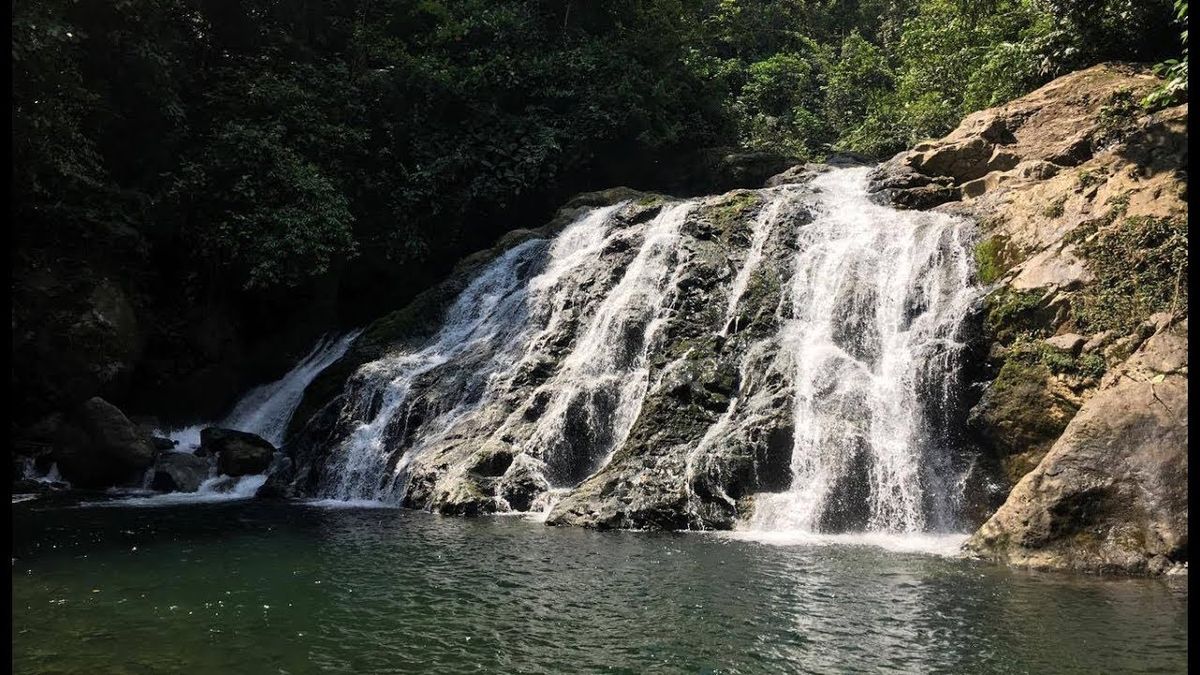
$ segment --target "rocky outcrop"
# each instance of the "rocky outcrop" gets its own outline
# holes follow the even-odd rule
[[[58,418],[53,431],[51,456],[66,480],[76,487],[105,487],[124,482],[139,480],[141,473],[153,464],[158,451],[147,434],[131,421],[117,408],[99,397],[92,397],[67,416]]]
[[[1188,395],[1187,366],[1188,332],[1186,319],[1159,329],[1130,358],[1105,376],[1102,384],[1075,415],[1043,460],[1020,480],[1005,503],[966,544],[968,550],[982,557],[1024,566],[1095,571],[1167,572],[1187,562],[1188,490]]]
[[[197,453],[203,455],[216,455],[217,461],[218,473],[229,476],[238,476],[263,473],[268,468],[276,451],[275,447],[269,442],[253,433],[215,427],[210,427],[201,430],[201,443]]]
[[[630,328],[613,339],[628,340],[630,352],[648,354],[645,377],[651,384],[627,440],[601,473],[591,475],[608,440],[585,428],[589,409],[610,410],[612,388],[565,403],[558,411],[569,431],[551,441],[538,440],[547,428],[542,419],[562,385],[552,381],[599,311],[616,283],[637,260],[652,221],[679,201],[623,188],[576,197],[546,228],[513,234],[494,249],[466,261],[446,283],[424,294],[415,304],[368,327],[331,380],[395,349],[422,350],[445,321],[450,304],[494,260],[524,243],[553,235],[594,207],[619,204],[607,239],[595,262],[576,269],[554,296],[555,315],[516,368],[500,377],[476,375],[487,370],[492,354],[460,355],[454,367],[435,370],[414,380],[411,408],[385,431],[387,447],[400,449],[420,438],[424,448],[407,469],[404,504],[457,515],[554,507],[550,522],[607,527],[730,527],[737,514],[736,499],[785,472],[791,446],[759,428],[735,431],[726,458],[690,462],[687,452],[728,407],[739,382],[738,363],[753,357],[768,364],[779,348],[771,339],[777,329],[781,288],[789,273],[794,227],[809,216],[798,202],[781,215],[790,225],[777,227],[762,245],[762,258],[728,327],[725,323],[730,284],[750,245],[754,220],[765,204],[757,192],[739,191],[703,200],[679,224],[679,241],[669,254],[681,264],[665,290],[669,311],[656,321],[657,331],[646,332],[653,315],[617,314]],[[332,457],[361,417],[374,414],[371,392],[373,367],[352,377],[347,388],[307,421],[291,444],[298,468],[289,493],[315,493],[330,480]],[[492,389],[486,406],[448,417],[451,429],[422,428],[466,396],[479,396],[481,379]],[[788,396],[780,378],[756,386],[765,402],[775,396],[783,417]],[[551,486],[585,481],[560,503]],[[521,275],[539,272],[537,264],[520,264]],[[386,483],[390,470],[385,465],[376,481]],[[653,306],[627,312],[662,311]],[[649,334],[653,343],[639,344]]]
[[[267,470],[268,474],[267,479],[255,494],[258,499],[286,499],[292,495],[291,486],[294,476],[294,464],[290,457],[277,454]]]
[[[1158,81],[1146,71],[1127,66],[1101,65],[1068,75],[1006,105],[969,114],[953,132],[939,140],[922,143],[882,164],[874,176],[874,188],[895,205],[926,208],[961,198],[977,198],[1001,186],[1013,187],[1046,181],[1071,168],[1083,166],[1121,142],[1129,129],[1143,124],[1133,124],[1138,116],[1137,103]]]
[[[210,464],[207,459],[190,453],[182,452],[163,452],[158,458],[154,467],[154,473],[151,484],[152,489],[165,492],[195,492],[209,475],[210,471]]]
[[[1186,558],[1186,537],[1180,547],[1167,531],[1186,524],[1186,496],[1145,496],[1149,479],[1131,469],[1130,461],[1147,471],[1146,439],[1186,439],[1186,416],[1168,415],[1130,383],[1145,354],[1134,349],[1157,350],[1168,341],[1186,343],[1187,291],[1187,104],[1149,113],[1137,103],[1158,80],[1146,71],[1123,65],[1102,65],[1063,77],[1007,105],[973,114],[944,139],[923,143],[881,165],[871,177],[879,199],[904,207],[927,208],[970,216],[980,224],[981,236],[976,249],[979,279],[991,286],[983,314],[984,391],[969,420],[1011,492],[1006,503],[970,543],[974,554],[1018,564],[1086,570],[1158,572]],[[1172,526],[1150,525],[1136,505],[1153,505]],[[1184,485],[1187,461],[1174,459],[1162,471]],[[1183,328],[1172,337],[1146,338],[1170,322]],[[1110,462],[1097,461],[1096,448],[1103,446],[1113,456]],[[1186,402],[1186,378],[1172,391]],[[1114,508],[1123,499],[1130,508]]]

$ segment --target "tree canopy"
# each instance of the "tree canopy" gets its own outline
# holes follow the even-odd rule
[[[1168,0],[330,0],[116,0],[19,0],[13,4],[13,214],[18,245],[37,245],[103,225],[133,228],[178,264],[178,282],[191,293],[289,288],[355,259],[369,259],[381,270],[459,253],[481,218],[566,186],[584,186],[597,168],[625,166],[681,148],[734,145],[816,159],[838,149],[883,156],[952,128],[965,113],[1011,99],[1064,72],[1107,59],[1160,62],[1181,50],[1176,10]],[[1186,96],[1186,58],[1167,75],[1176,82],[1168,99]]]

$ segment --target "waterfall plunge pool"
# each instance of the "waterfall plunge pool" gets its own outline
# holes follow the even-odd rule
[[[19,673],[443,673],[478,672],[757,673],[761,672],[1144,673],[1186,672],[1187,578],[1121,579],[1023,572],[851,538],[756,540],[722,534],[606,532],[550,527],[521,518],[454,519],[406,510],[244,502],[134,508],[77,508],[36,500],[13,505],[13,671]]]

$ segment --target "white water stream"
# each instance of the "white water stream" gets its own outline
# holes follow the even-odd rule
[[[945,395],[958,371],[959,332],[980,291],[973,284],[968,222],[947,215],[890,209],[870,202],[865,191],[866,169],[848,169],[826,173],[816,179],[818,218],[798,231],[798,254],[791,286],[792,318],[782,329],[783,350],[794,359],[794,439],[792,488],[784,493],[759,496],[749,530],[818,532],[825,529],[823,519],[835,518],[869,531],[917,532],[952,521],[955,496],[941,483],[950,477],[933,475],[924,469],[937,466],[946,448],[932,447],[921,407],[932,397]]]
[[[278,380],[255,388],[243,395],[229,415],[219,422],[194,426],[163,432],[164,436],[177,442],[175,452],[191,452],[199,447],[201,430],[212,425],[255,433],[278,447],[282,445],[287,428],[307,386],[326,368],[345,354],[362,330],[355,330],[340,336],[324,336],[300,362]],[[234,477],[217,475],[215,463],[210,461],[210,475],[196,491],[154,494],[148,489],[154,473],[153,467],[147,470],[142,489],[117,490],[124,498],[111,502],[99,502],[94,505],[159,506],[230,501],[252,498],[267,479],[266,473]]]
[[[258,435],[277,447],[282,445],[287,428],[307,386],[327,367],[345,355],[350,346],[362,331],[354,330],[340,336],[323,336],[306,356],[295,366],[278,380],[253,388],[241,397],[229,414],[223,420],[166,431],[163,435],[177,442],[176,450],[191,451],[199,447],[201,429],[213,426],[249,432]]]
[[[706,461],[737,429],[771,420],[778,398],[756,392],[752,384],[783,376],[794,403],[790,488],[783,492],[758,494],[753,514],[738,528],[744,533],[945,532],[955,521],[958,481],[943,434],[929,413],[956,392],[964,322],[980,291],[973,285],[969,222],[942,214],[896,210],[871,203],[865,190],[867,168],[829,170],[809,184],[758,191],[763,203],[751,223],[749,241],[723,297],[723,322],[711,329],[725,340],[738,331],[739,307],[775,236],[793,238],[794,258],[778,312],[779,333],[745,349],[740,366],[742,390],[687,454],[681,482],[687,491]],[[539,504],[550,504],[609,462],[626,441],[651,387],[651,366],[662,325],[675,314],[676,284],[689,263],[683,228],[702,200],[670,203],[643,223],[615,225],[620,205],[591,210],[553,239],[525,241],[485,266],[450,307],[439,331],[423,347],[402,351],[363,367],[349,385],[346,415],[358,420],[330,458],[317,495],[328,499],[403,502],[424,456],[451,457],[458,439],[467,439],[468,450],[504,445],[540,469],[551,487]],[[549,364],[548,374],[528,380],[539,363]],[[612,251],[630,251],[624,262],[613,263]]]

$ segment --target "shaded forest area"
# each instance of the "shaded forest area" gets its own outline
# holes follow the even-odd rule
[[[172,396],[179,408],[210,415],[250,380],[277,373],[314,335],[333,323],[360,324],[412,297],[446,272],[456,260],[513,228],[539,225],[570,193],[622,184],[660,190],[704,148],[732,148],[816,161],[836,150],[883,157],[954,127],[965,113],[1006,101],[1066,72],[1109,59],[1157,63],[1181,52],[1179,8],[1168,0],[372,0],[119,0],[19,0],[13,4],[13,135],[14,355],[34,365],[14,370],[14,387],[36,390],[18,412],[25,422],[95,389],[145,410]],[[109,364],[97,332],[78,328],[74,306],[84,298],[135,327]],[[49,376],[43,359],[62,361]]]

